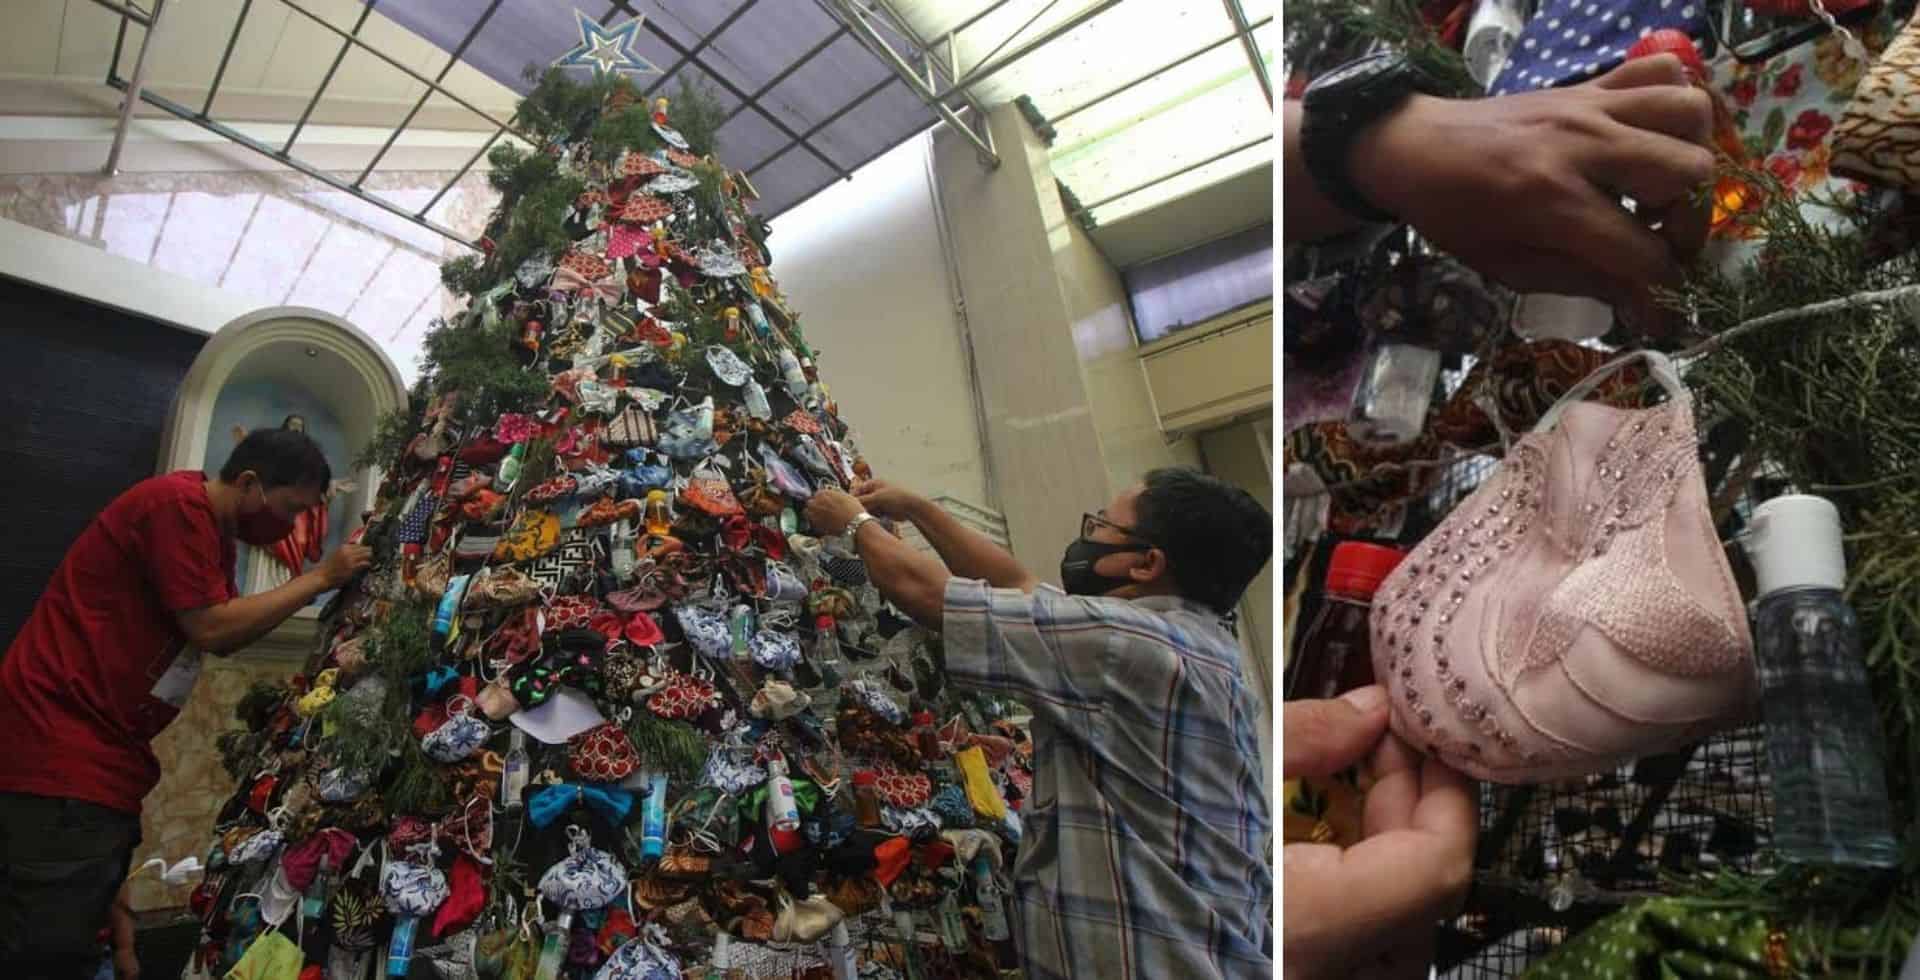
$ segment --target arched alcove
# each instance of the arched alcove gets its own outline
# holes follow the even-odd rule
[[[163,438],[157,470],[218,469],[233,446],[231,428],[278,425],[288,410],[310,417],[310,431],[327,451],[337,478],[354,480],[358,488],[337,501],[330,513],[332,541],[355,527],[379,475],[371,469],[349,473],[351,457],[367,442],[380,415],[404,404],[407,396],[400,375],[384,352],[365,334],[339,318],[314,309],[281,307],[261,310],[230,322],[212,336],[192,365],[175,398]],[[135,857],[136,868],[153,856],[172,862],[205,850],[207,831],[235,784],[222,767],[216,739],[234,724],[234,707],[254,683],[284,684],[314,644],[317,610],[309,607],[246,651],[231,657],[209,659],[179,718],[152,743],[164,776],[143,804],[143,843]],[[185,907],[191,886],[169,886],[148,874],[134,876],[130,890],[134,909],[144,912]],[[243,568],[242,590],[250,585]]]
[[[350,459],[371,437],[380,416],[405,403],[406,389],[395,366],[380,347],[352,324],[317,309],[278,307],[256,311],[226,324],[208,341],[179,387],[162,442],[158,471],[219,468],[233,445],[231,429],[276,426],[289,414],[301,415],[333,465],[336,478],[354,481],[355,489],[336,498],[330,509],[329,545],[335,543],[358,522],[375,485],[375,471],[350,472]],[[272,583],[260,566],[242,557],[241,591],[253,592]]]

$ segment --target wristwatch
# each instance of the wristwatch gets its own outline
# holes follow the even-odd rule
[[[1423,77],[1404,56],[1396,52],[1381,52],[1352,61],[1315,79],[1303,93],[1302,150],[1309,174],[1320,191],[1341,210],[1369,222],[1393,222],[1395,217],[1370,203],[1352,183],[1349,160],[1353,144],[1364,129],[1398,107],[1411,95],[1425,90]]]
[[[873,522],[877,519],[869,512],[862,511],[849,521],[844,532],[850,540],[854,539],[859,531],[865,524]]]

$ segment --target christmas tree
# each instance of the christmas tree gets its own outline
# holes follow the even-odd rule
[[[962,699],[941,685],[935,637],[887,611],[848,544],[811,536],[800,511],[815,487],[847,488],[870,474],[769,271],[766,224],[750,212],[751,184],[713,159],[718,106],[696,89],[646,105],[622,76],[579,83],[549,71],[516,116],[544,145],[492,150],[492,182],[502,196],[480,255],[449,263],[442,275],[468,307],[430,332],[410,409],[383,420],[361,462],[385,474],[361,537],[375,552],[374,566],[328,605],[308,668],[284,686],[253,690],[219,745],[240,787],[221,816],[193,908],[206,924],[195,966],[218,976],[239,962],[322,965],[337,979],[434,969],[444,977],[760,975],[994,975],[1011,952],[998,897],[1019,831],[1013,809],[1030,783],[1030,749],[1007,704]]]

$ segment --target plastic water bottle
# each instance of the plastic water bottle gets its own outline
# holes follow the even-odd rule
[[[517,727],[511,730],[509,751],[505,757],[501,785],[504,808],[511,811],[520,809],[523,805],[522,796],[529,780],[530,761],[525,744],[525,732]]]
[[[1441,369],[1441,356],[1438,351],[1408,343],[1382,342],[1371,353],[1355,392],[1348,423],[1348,433],[1359,441],[1376,445],[1400,445],[1413,441],[1423,431]]]
[[[1745,546],[1753,562],[1761,597],[1753,620],[1775,809],[1774,847],[1788,862],[1877,868],[1894,866],[1900,861],[1885,784],[1882,736],[1865,669],[1855,615],[1843,598],[1845,564],[1838,511],[1828,500],[1794,494],[1770,500],[1756,508]]]
[[[642,859],[657,859],[663,856],[665,836],[665,800],[667,785],[666,774],[658,772],[647,772],[642,779],[648,789],[642,803]]]
[[[330,855],[323,854],[320,859],[318,870],[302,899],[301,911],[304,918],[319,922],[325,913],[328,899],[332,886],[332,869]]]
[[[775,758],[768,765],[768,782],[769,790],[767,804],[769,826],[777,830],[791,832],[799,829],[800,820],[795,793],[785,762]]]
[[[1469,21],[1463,49],[1463,56],[1470,77],[1484,87],[1490,86],[1508,59],[1526,20],[1525,4],[1519,0],[1479,0]]]

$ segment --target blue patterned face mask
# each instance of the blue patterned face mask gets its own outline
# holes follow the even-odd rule
[[[710,455],[719,449],[713,438],[714,407],[712,398],[708,397],[692,409],[671,412],[657,445],[661,451],[676,459],[697,459]]]
[[[606,907],[626,892],[627,872],[608,852],[590,846],[587,831],[577,826],[569,826],[568,832],[570,839],[570,855],[549,868],[539,881],[539,891],[549,901],[570,912],[579,912]]]

